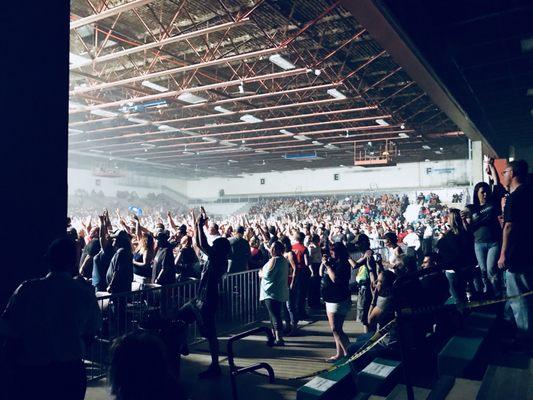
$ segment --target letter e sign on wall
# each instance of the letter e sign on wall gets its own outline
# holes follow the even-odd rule
[[[335,181],[338,181],[339,179],[339,174],[337,173],[335,173],[333,177]]]

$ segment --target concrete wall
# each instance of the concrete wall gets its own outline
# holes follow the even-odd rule
[[[363,168],[359,167],[332,168],[312,170],[303,170],[283,172],[269,172],[246,175],[242,178],[211,178],[187,182],[187,196],[191,198],[210,199],[218,197],[219,190],[223,189],[226,195],[317,193],[335,191],[339,192],[396,189],[412,189],[452,187],[457,186],[468,185],[471,172],[471,162],[467,160],[451,160],[446,161],[399,164],[393,167]],[[334,179],[334,174],[338,174],[338,180]],[[264,184],[260,183],[264,178]]]
[[[90,192],[94,190],[98,192],[102,191],[105,196],[116,196],[116,191],[124,191],[135,192],[142,197],[150,193],[156,194],[161,193],[161,186],[164,185],[177,192],[186,195],[187,182],[178,179],[164,178],[127,174],[123,177],[112,178],[95,176],[92,171],[88,170],[68,168],[68,193],[71,195],[80,189]]]

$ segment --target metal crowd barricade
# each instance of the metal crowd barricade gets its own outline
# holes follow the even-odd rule
[[[143,320],[152,314],[158,314],[164,317],[170,317],[174,311],[196,297],[199,282],[195,279],[170,285],[163,286],[151,284],[142,285],[139,289],[127,293],[111,294],[104,292],[97,293],[97,299],[102,315],[103,324],[102,329],[95,341],[86,351],[85,361],[89,380],[98,379],[106,375],[109,362],[110,347],[114,339],[124,334],[135,331]],[[219,286],[219,306],[217,312],[217,330],[219,334],[256,322],[261,317],[259,299],[259,286],[258,269],[225,275]],[[188,343],[192,344],[202,340],[196,324],[190,324],[188,331]]]

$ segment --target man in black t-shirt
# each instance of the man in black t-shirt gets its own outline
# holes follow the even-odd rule
[[[507,296],[512,296],[524,294],[533,290],[533,258],[531,248],[533,237],[532,227],[533,213],[531,207],[533,200],[531,193],[531,188],[526,185],[528,170],[528,164],[523,160],[517,160],[509,163],[503,172],[503,184],[508,187],[510,193],[506,200],[504,211],[503,241],[500,256],[497,267],[506,269]],[[523,339],[525,343],[533,337],[533,300],[530,295],[509,301],[515,320],[519,340]]]

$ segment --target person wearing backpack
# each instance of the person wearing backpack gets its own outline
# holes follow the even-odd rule
[[[306,309],[306,302],[309,283],[314,274],[309,258],[309,252],[303,243],[306,235],[302,232],[297,232],[294,238],[296,243],[292,244],[292,250],[294,254],[295,262],[297,271],[293,289],[296,293],[296,306],[298,318],[299,320],[309,318]]]

